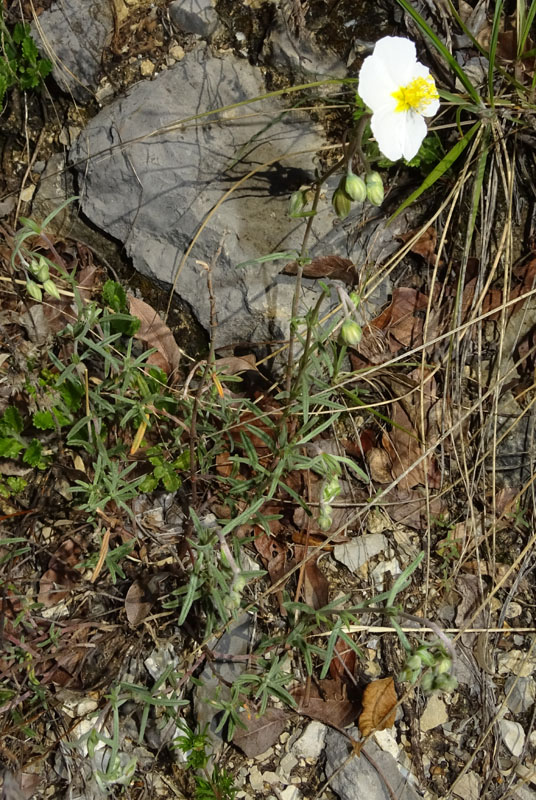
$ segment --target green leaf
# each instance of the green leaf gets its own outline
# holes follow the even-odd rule
[[[44,411],[38,411],[34,413],[32,419],[34,427],[38,428],[40,430],[54,430],[56,426],[53,416],[50,410]]]
[[[37,439],[33,439],[23,455],[23,461],[33,467],[44,467],[44,463],[42,457],[42,444]]]
[[[126,293],[122,286],[115,281],[109,279],[104,283],[102,290],[102,297],[103,303],[117,312],[128,312]]]
[[[24,447],[22,443],[16,439],[10,438],[0,438],[0,457],[9,458],[16,458],[20,452]]]
[[[39,56],[39,53],[32,37],[28,36],[23,39],[21,45],[22,53],[24,57],[30,64],[35,65]]]
[[[12,432],[21,433],[24,427],[22,416],[16,407],[12,406],[8,406],[0,419],[0,432],[8,433]]]

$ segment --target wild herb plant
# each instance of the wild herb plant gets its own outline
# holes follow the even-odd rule
[[[52,63],[47,59],[41,58],[30,32],[30,26],[26,23],[18,21],[10,32],[4,20],[2,7],[0,10],[0,111],[2,110],[5,97],[9,89],[15,86],[24,91],[39,87],[52,69]]]

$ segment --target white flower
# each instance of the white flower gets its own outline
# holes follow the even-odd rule
[[[427,132],[425,117],[431,117],[438,111],[439,97],[434,80],[427,67],[417,61],[415,44],[408,39],[399,37],[384,37],[377,42],[372,55],[366,58],[360,71],[358,93],[367,106],[372,110],[371,128],[381,151],[388,158],[394,161],[403,157],[409,161],[416,155]]]

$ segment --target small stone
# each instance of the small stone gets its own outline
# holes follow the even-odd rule
[[[506,619],[510,619],[518,617],[522,612],[522,607],[519,603],[515,602],[510,602],[506,610]]]
[[[401,573],[401,568],[397,558],[383,561],[378,564],[370,574],[376,589],[383,590],[384,580],[385,574],[389,572],[393,578],[397,576]]]
[[[506,746],[513,756],[518,757],[522,752],[525,740],[525,734],[522,727],[519,723],[509,720],[503,719],[498,722],[501,735]]]
[[[147,77],[151,76],[154,72],[156,67],[152,61],[148,59],[144,59],[140,65],[140,72],[143,77]]]
[[[214,33],[218,27],[219,19],[212,0],[177,0],[171,3],[169,11],[172,20],[183,32],[190,33],[206,38],[210,38]]]
[[[169,55],[176,61],[181,61],[184,57],[185,53],[184,48],[180,45],[177,44],[169,48]]]
[[[514,714],[524,713],[534,704],[536,697],[536,683],[532,677],[523,677],[519,678],[512,676],[505,681],[505,693],[507,696],[507,705],[509,710]]]
[[[301,793],[296,787],[292,786],[287,786],[286,788],[280,791],[281,800],[302,800],[303,795]]]
[[[251,786],[254,791],[258,792],[262,791],[264,784],[263,776],[257,766],[253,766],[250,771],[249,776],[249,782]]]
[[[396,740],[389,730],[382,730],[380,731],[376,731],[373,735],[376,742],[383,751],[389,753],[397,760],[399,759],[400,749]]]
[[[536,800],[536,793],[525,785],[521,784],[520,786],[515,789],[512,796],[512,800]]]
[[[456,786],[453,793],[464,800],[479,800],[480,794],[481,781],[478,775],[474,771],[470,771],[465,774],[456,782]]]
[[[432,695],[428,701],[420,721],[420,727],[422,732],[426,732],[448,721],[448,714],[445,702],[437,695]]]
[[[334,557],[346,566],[353,572],[357,570],[374,556],[386,550],[388,545],[386,537],[379,533],[375,533],[364,536],[357,537],[347,544],[334,546]]]
[[[309,723],[300,737],[292,746],[292,752],[296,757],[318,759],[324,749],[326,734],[328,729],[327,726],[317,721]]]
[[[290,778],[292,771],[297,764],[298,764],[298,760],[294,754],[289,753],[281,759],[279,766],[280,773],[283,778],[288,782]]]
[[[264,782],[270,785],[282,783],[280,775],[278,773],[271,771],[265,771],[262,776]]]

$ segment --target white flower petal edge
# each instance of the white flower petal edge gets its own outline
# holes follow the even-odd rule
[[[371,127],[381,152],[393,161],[403,157],[410,161],[418,151],[427,131],[424,117],[432,117],[439,109],[439,96],[429,69],[417,61],[414,43],[402,37],[384,37],[376,43],[373,54],[365,59],[359,75],[358,92],[362,99],[373,112]]]

